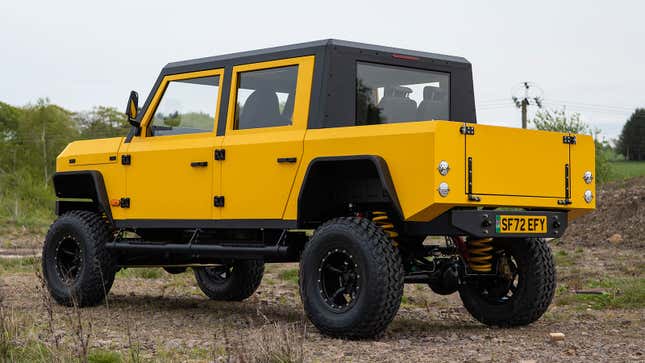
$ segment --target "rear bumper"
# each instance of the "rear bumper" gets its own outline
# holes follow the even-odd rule
[[[451,213],[451,222],[454,227],[474,237],[539,237],[558,238],[563,234],[567,227],[567,212],[545,211],[522,211],[488,210],[453,210]],[[533,233],[529,232],[507,233],[501,233],[496,224],[500,215],[527,216],[546,216],[546,233]]]
[[[493,237],[515,238],[520,237],[533,237],[556,238],[561,237],[564,233],[568,224],[568,213],[565,211],[520,211],[498,210],[458,209],[453,209],[446,212],[429,222],[408,222],[404,223],[404,233],[412,235],[437,235],[452,236],[467,235],[478,238]],[[497,227],[498,216],[502,215],[546,217],[546,223],[547,229],[545,233],[531,233],[527,232],[511,233],[501,233]]]

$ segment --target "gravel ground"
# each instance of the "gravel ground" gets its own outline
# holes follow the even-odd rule
[[[332,361],[492,362],[607,362],[645,362],[645,309],[643,305],[645,261],[642,256],[645,243],[645,177],[604,185],[598,192],[598,210],[573,222],[561,240],[552,242],[558,273],[558,289],[554,303],[540,320],[530,326],[512,329],[489,328],[473,320],[461,305],[458,295],[440,296],[433,294],[427,286],[407,284],[403,302],[398,314],[382,338],[370,341],[345,341],[321,336],[313,326],[304,319],[296,282],[297,264],[269,265],[262,284],[256,294],[244,302],[236,303],[209,301],[197,288],[191,273],[170,275],[160,270],[128,270],[118,275],[107,305],[79,310],[86,332],[90,332],[89,347],[118,352],[129,361],[140,354],[144,361],[267,361],[280,356],[285,361],[327,362]],[[78,345],[78,338],[74,333],[78,315],[74,309],[52,306],[53,324],[49,324],[48,304],[44,303],[39,280],[30,266],[17,268],[8,263],[0,267],[0,300],[19,331],[17,343],[24,346],[29,341],[41,342],[52,348],[59,339],[62,351],[73,352]],[[0,236],[0,263],[39,253],[42,237],[20,228]],[[549,333],[564,333],[564,341],[552,342]],[[592,295],[590,300],[577,293],[582,290],[603,295]]]
[[[375,341],[345,341],[321,336],[310,323],[303,323],[302,309],[293,275],[296,264],[270,265],[261,288],[253,297],[242,303],[216,302],[207,300],[195,285],[191,274],[171,275],[153,270],[146,275],[131,270],[118,276],[109,298],[109,306],[81,309],[83,320],[92,323],[90,347],[124,352],[125,357],[133,342],[140,347],[141,357],[154,360],[208,361],[234,359],[245,360],[288,347],[292,358],[303,356],[305,361],[321,362],[334,361],[374,361],[507,362],[532,361],[541,362],[564,361],[645,361],[645,351],[643,345],[645,308],[594,310],[583,304],[559,304],[557,299],[542,319],[527,327],[511,329],[489,328],[474,321],[462,306],[457,294],[444,297],[432,294],[427,286],[407,285],[403,304],[396,318],[382,338]],[[22,326],[43,341],[52,341],[51,334],[47,334],[47,310],[43,306],[37,277],[31,272],[3,274],[1,287],[5,306],[10,307]],[[624,263],[641,265],[635,273],[642,278],[642,262],[638,251],[625,251],[622,258],[598,262],[599,257],[612,255],[612,250],[595,248],[578,254],[577,262],[593,271],[599,266],[617,272]],[[74,346],[73,323],[74,309],[54,306],[54,334],[60,336],[65,344]],[[581,272],[578,268],[560,268],[561,284],[567,285]],[[553,331],[565,334],[564,342],[551,342],[549,336]]]

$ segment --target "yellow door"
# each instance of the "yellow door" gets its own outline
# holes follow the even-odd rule
[[[227,130],[222,147],[226,153],[226,158],[222,165],[222,195],[225,201],[222,211],[222,219],[282,219],[296,173],[300,164],[303,152],[303,141],[307,123],[314,61],[313,56],[244,65],[234,67],[227,121]]]
[[[464,136],[466,145],[466,166],[465,179],[467,192],[469,180],[468,166],[470,163],[471,175],[472,194],[479,195],[499,195],[541,197],[565,199],[565,169],[570,168],[569,153],[569,144],[563,143],[563,136],[569,135],[564,133],[491,126],[483,125],[474,125],[474,134]]]
[[[220,147],[223,137],[216,137],[216,118],[220,95],[222,69],[165,76],[143,118],[141,136],[134,137],[131,142],[126,144],[124,154],[129,156],[130,164],[126,166],[126,194],[131,202],[125,213],[127,219],[205,220],[213,217],[214,209],[213,202],[214,188],[219,188],[219,180],[214,180],[214,176],[218,178],[221,171],[221,163],[214,158],[215,149]]]

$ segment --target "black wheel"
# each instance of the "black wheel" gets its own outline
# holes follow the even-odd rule
[[[318,228],[310,241],[306,245],[300,261],[300,293],[306,314],[315,326],[323,333],[334,337],[355,338],[368,338],[381,335],[396,314],[400,305],[403,292],[404,276],[402,260],[399,252],[385,233],[369,220],[362,218],[339,218],[327,222]]]
[[[553,298],[556,285],[556,279],[553,255],[545,239],[530,238],[528,239],[501,239],[493,241],[494,251],[493,258],[494,276],[474,276],[465,278],[466,283],[460,287],[459,293],[465,307],[474,318],[487,325],[502,326],[520,326],[529,324],[540,318],[547,309]]]
[[[71,211],[60,216],[51,226],[45,239],[42,256],[42,263],[43,275],[49,291],[56,302],[63,305],[92,306],[101,303],[112,286],[116,271],[112,257],[104,244],[113,238],[113,230],[107,220],[95,213],[87,211]]]
[[[261,260],[236,260],[226,264],[210,267],[198,267],[194,268],[195,276],[199,287],[211,300],[240,301],[249,297],[256,291],[260,284],[264,273],[264,262]]]

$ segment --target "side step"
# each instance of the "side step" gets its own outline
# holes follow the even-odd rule
[[[152,266],[209,263],[217,263],[222,259],[262,259],[268,262],[286,262],[295,260],[292,251],[286,246],[282,245],[260,246],[241,246],[233,243],[226,245],[187,244],[157,242],[127,241],[107,242],[106,247],[118,256],[119,266],[142,266],[147,265]]]

